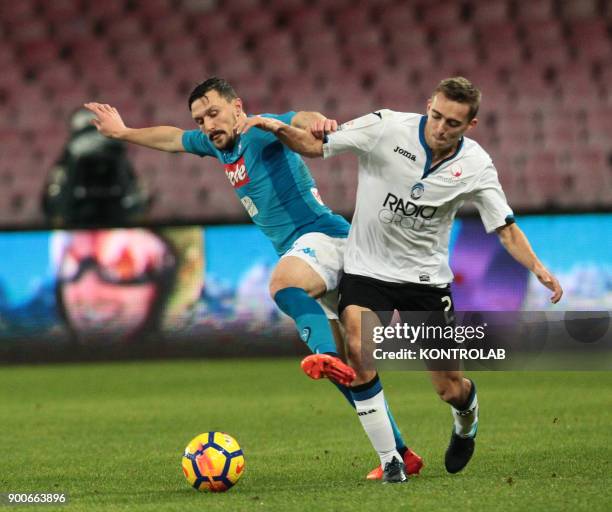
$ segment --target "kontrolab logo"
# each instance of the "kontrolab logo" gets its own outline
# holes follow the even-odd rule
[[[239,160],[232,164],[226,164],[224,167],[225,172],[230,182],[235,189],[239,188],[250,182],[250,178],[248,174],[244,160],[242,156]]]
[[[407,199],[404,199],[391,193],[388,193],[383,203],[383,208],[379,212],[379,220],[385,224],[396,224],[402,227],[419,229],[426,224],[430,224],[430,220],[434,217],[439,207],[427,205],[419,205]]]

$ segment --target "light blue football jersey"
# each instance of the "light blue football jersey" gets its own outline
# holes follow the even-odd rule
[[[226,150],[218,150],[200,129],[183,132],[182,143],[186,151],[201,156],[212,156],[224,164],[224,170],[238,197],[255,223],[271,241],[279,255],[285,253],[299,237],[307,233],[320,232],[333,237],[344,238],[348,236],[350,225],[342,216],[335,214],[321,201],[312,175],[301,157],[281,143],[273,134],[253,127],[245,134],[238,137],[233,148]],[[277,119],[289,124],[296,112],[289,112],[281,115],[265,114],[261,116]]]

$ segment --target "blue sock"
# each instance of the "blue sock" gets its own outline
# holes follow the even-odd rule
[[[280,309],[294,320],[300,337],[308,346],[313,353],[324,353],[337,354],[337,351],[333,335],[327,318],[325,313],[317,301],[309,296],[303,289],[295,287],[291,287],[282,289],[275,294],[274,300]]]
[[[403,456],[407,449],[407,447],[404,441],[400,430],[392,414],[388,404],[385,399],[385,402],[388,416],[390,420],[396,444],[396,447],[399,453]]]

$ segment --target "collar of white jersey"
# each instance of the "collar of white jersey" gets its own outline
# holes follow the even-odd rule
[[[419,140],[426,154],[426,160],[421,180],[424,179],[434,172],[447,162],[457,157],[463,146],[464,142],[464,136],[460,139],[456,149],[453,154],[437,163],[434,167],[430,167],[432,160],[432,150],[428,145],[425,138],[425,127],[428,116],[424,114],[421,118],[419,125]]]

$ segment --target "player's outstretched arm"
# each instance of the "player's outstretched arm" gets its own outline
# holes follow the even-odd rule
[[[236,133],[241,134],[247,133],[250,129],[254,127],[273,133],[282,142],[292,150],[304,156],[312,158],[323,156],[323,141],[316,138],[309,131],[288,125],[277,119],[256,116],[239,120],[236,129]]]
[[[184,152],[185,149],[182,143],[183,130],[175,127],[167,126],[160,126],[136,129],[127,127],[124,123],[117,109],[107,104],[103,104],[93,102],[84,104],[84,106],[97,116],[91,121],[95,125],[99,132],[107,137],[122,140],[147,147],[168,152]]]
[[[542,284],[552,291],[551,302],[556,303],[562,298],[563,291],[558,281],[554,275],[548,271],[536,256],[527,238],[520,228],[515,224],[510,224],[497,229],[500,240],[505,249],[520,263],[532,272]]]

